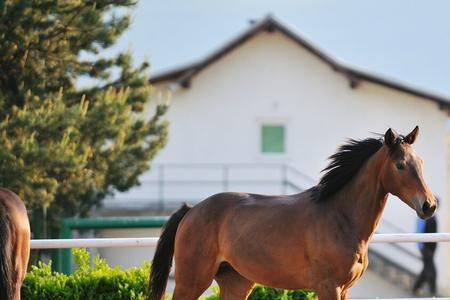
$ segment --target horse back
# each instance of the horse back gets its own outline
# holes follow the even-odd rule
[[[16,194],[10,190],[5,188],[0,187],[0,201],[5,207],[11,219],[11,222],[13,222],[15,227],[21,229],[29,229],[29,222],[26,208],[24,203],[20,197]]]

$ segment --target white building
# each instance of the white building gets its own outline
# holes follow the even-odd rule
[[[169,115],[170,131],[168,144],[154,162],[154,168],[142,178],[143,185],[106,203],[105,211],[137,210],[141,213],[152,208],[163,198],[166,206],[175,207],[181,200],[198,201],[211,194],[225,190],[248,191],[263,193],[286,193],[311,186],[320,178],[320,171],[328,164],[327,159],[346,138],[362,138],[373,136],[372,132],[384,133],[390,126],[401,133],[408,133],[416,125],[420,125],[420,135],[414,147],[425,161],[425,177],[435,194],[442,199],[438,214],[440,231],[450,231],[450,208],[448,201],[447,123],[450,106],[450,99],[347,64],[318,47],[308,39],[271,17],[253,24],[218,50],[194,63],[154,76],[152,80],[157,92],[171,91],[172,99]],[[384,232],[414,232],[416,214],[398,199],[390,198],[379,231]],[[404,251],[419,255],[415,244],[403,244],[399,247],[385,246],[374,247],[382,256],[415,273],[419,271],[421,262]],[[437,252],[440,291],[450,296],[450,253],[448,245],[440,244]],[[381,294],[366,295],[354,291],[353,296],[397,296],[402,293],[393,286],[391,293],[378,285],[373,287],[375,281],[384,282],[381,277],[372,272],[364,282],[365,286],[362,290],[368,292],[370,286]]]

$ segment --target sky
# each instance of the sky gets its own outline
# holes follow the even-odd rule
[[[421,1],[413,0],[376,0],[371,1],[351,0],[280,0],[276,1],[262,0],[229,0],[225,1],[209,0],[140,0],[137,8],[132,11],[132,26],[121,38],[112,51],[132,50],[136,63],[148,59],[151,64],[151,75],[193,62],[204,57],[247,28],[250,20],[258,20],[269,14],[296,31],[303,34],[321,48],[348,63],[425,90],[450,97],[450,1],[444,0]]]

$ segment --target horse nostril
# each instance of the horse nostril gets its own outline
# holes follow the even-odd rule
[[[423,213],[427,213],[429,211],[430,207],[429,203],[428,202],[424,202],[423,206],[422,207],[422,211]]]

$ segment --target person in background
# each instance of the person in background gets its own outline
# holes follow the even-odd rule
[[[432,295],[436,295],[436,277],[437,277],[435,264],[434,263],[434,255],[436,248],[436,244],[437,243],[433,242],[428,243],[417,243],[422,256],[423,268],[421,272],[415,282],[413,289],[413,293],[417,295],[420,288],[426,283],[429,285],[429,288]],[[416,233],[433,233],[437,232],[437,222],[435,214],[434,216],[426,220],[420,219],[417,220],[417,224]]]

